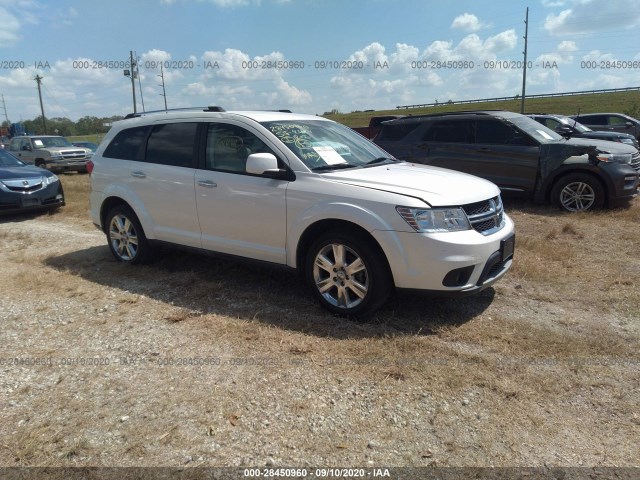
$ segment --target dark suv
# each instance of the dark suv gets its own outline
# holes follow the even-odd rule
[[[635,148],[639,148],[639,142],[633,135],[611,131],[596,131],[583,125],[576,120],[567,116],[555,114],[539,114],[529,114],[530,117],[566,138],[574,137],[575,138],[590,138],[602,140],[619,142],[634,146]]]
[[[578,138],[566,139],[527,116],[505,111],[473,111],[414,116],[386,122],[374,142],[400,159],[458,170],[490,180],[506,192],[513,192],[532,196],[537,201],[551,201],[568,211],[596,209],[606,204],[612,205],[619,200],[631,198],[637,194],[640,166],[640,154],[634,147],[612,142]]]
[[[593,130],[614,132],[630,134],[640,141],[640,120],[620,113],[590,113],[588,114],[581,114],[572,116],[574,119]]]

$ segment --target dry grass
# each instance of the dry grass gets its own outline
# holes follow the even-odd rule
[[[0,222],[0,260],[2,264],[0,314],[5,320],[0,336],[1,357],[51,357],[54,364],[0,369],[0,403],[5,413],[0,421],[0,465],[18,465],[259,465],[273,458],[277,465],[430,465],[445,466],[496,465],[637,466],[639,382],[640,297],[638,293],[640,200],[625,209],[573,215],[520,202],[506,203],[518,229],[514,269],[493,289],[460,301],[399,294],[367,324],[332,317],[320,310],[294,275],[177,252],[166,252],[152,265],[133,269],[112,261],[101,234],[92,227],[86,215],[87,176],[62,175],[69,205],[56,214]],[[110,366],[61,364],[67,358],[110,358]],[[179,366],[165,363],[179,358],[218,359],[220,364]],[[373,439],[380,447],[367,448]]]

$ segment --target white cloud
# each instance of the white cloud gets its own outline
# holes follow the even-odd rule
[[[552,13],[547,16],[544,23],[544,27],[551,35],[565,35],[591,33],[605,30],[631,28],[640,26],[640,3],[636,0],[572,0],[566,4],[571,6],[557,14]]]
[[[483,26],[476,15],[467,13],[463,13],[465,14],[460,15],[454,19],[450,27],[454,29],[459,29],[468,32],[476,32],[482,29]]]

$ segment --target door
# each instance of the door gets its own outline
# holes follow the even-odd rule
[[[252,153],[276,153],[258,135],[244,127],[230,123],[216,122],[207,125],[204,162],[195,174],[195,185],[197,209],[203,248],[224,253],[282,264],[286,263],[286,192],[288,181],[246,174],[246,159]]]
[[[152,232],[146,232],[152,238],[181,245],[200,247],[200,230],[197,217],[194,189],[198,123],[188,122],[156,124],[153,128],[146,126],[129,128],[119,132],[104,152],[104,156],[116,160],[103,163],[101,171],[106,175],[120,178],[134,210],[141,216],[147,229],[151,225]]]

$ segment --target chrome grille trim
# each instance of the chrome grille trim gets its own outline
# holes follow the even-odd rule
[[[486,201],[465,205],[461,207],[465,212],[472,227],[481,234],[486,236],[494,233],[502,229],[505,225],[504,216],[504,210],[500,195]]]

